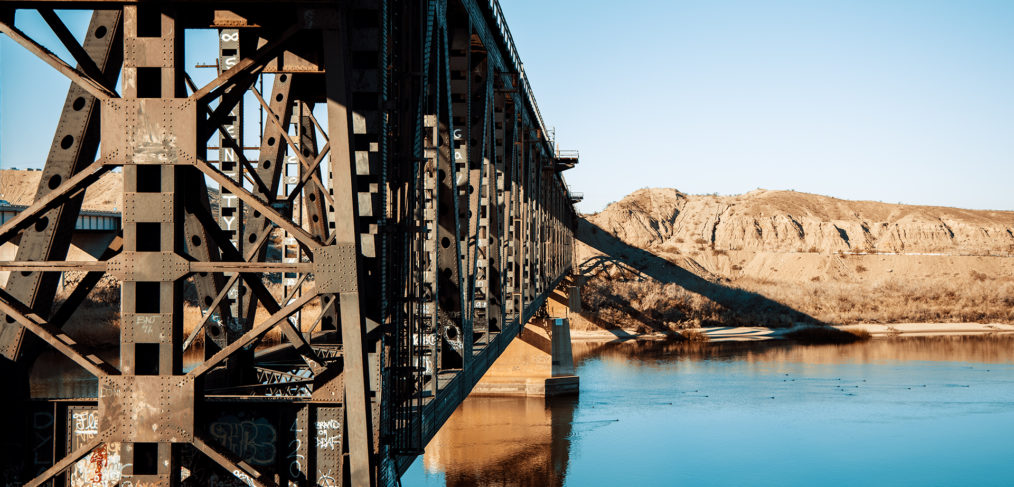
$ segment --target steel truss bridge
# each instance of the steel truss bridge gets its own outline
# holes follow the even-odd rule
[[[71,80],[34,203],[0,225],[0,243],[17,244],[16,258],[0,264],[10,275],[0,294],[0,345],[7,403],[2,449],[4,485],[392,485],[529,318],[571,270],[574,199],[560,173],[577,163],[576,155],[557,151],[542,119],[497,0],[185,1],[0,1],[0,31]],[[122,231],[100,260],[67,261],[68,245],[86,190],[109,171],[122,173]],[[67,328],[90,293],[111,279],[119,289],[119,341],[91,350]],[[53,358],[66,357],[87,376],[71,395],[38,390],[32,371]],[[184,60],[189,31],[212,28],[218,45],[191,45],[217,60],[211,82],[197,84]],[[24,17],[39,15],[70,56],[62,59],[23,28]],[[85,36],[75,36],[58,12],[67,8],[92,12]],[[81,275],[63,290],[57,299],[61,274]],[[256,110],[259,126],[242,127]]]

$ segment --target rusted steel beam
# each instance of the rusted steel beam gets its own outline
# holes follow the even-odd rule
[[[189,336],[184,340],[182,349],[186,350],[205,326],[214,313],[215,308],[219,309],[224,322],[229,315],[230,308],[224,304],[226,297],[235,284],[239,281],[241,274],[237,272],[232,275],[225,283],[218,287],[219,290],[211,302],[205,306],[206,310],[202,316],[201,320],[194,328]],[[266,231],[247,253],[246,260],[249,261],[253,256],[257,254],[267,241],[270,234]],[[226,346],[235,336],[231,337],[227,336],[223,329],[216,334],[223,338],[219,343],[219,348]],[[208,357],[218,350],[206,350],[206,356]]]
[[[485,254],[488,249],[485,245],[480,246],[480,239],[485,239],[489,230],[480,222],[488,220],[488,215],[483,215],[481,206],[482,196],[485,189],[485,167],[489,162],[488,144],[491,137],[489,133],[489,123],[491,112],[492,80],[491,71],[481,44],[471,39],[467,50],[467,103],[465,152],[467,181],[464,193],[467,211],[463,214],[465,225],[464,231],[468,236],[464,240],[464,251],[465,294],[462,317],[463,369],[474,359],[474,332],[476,316],[481,315],[485,323],[485,272],[488,259]],[[484,265],[479,267],[480,257]],[[477,301],[477,295],[481,296],[482,300]]]
[[[293,189],[291,195],[303,194],[302,211],[307,219],[303,224],[310,228],[310,233],[320,240],[325,241],[329,238],[330,232],[327,215],[329,206],[333,207],[334,200],[321,181],[319,166],[324,157],[317,154],[316,131],[309,115],[312,111],[312,105],[302,103],[299,114],[300,118],[299,130],[300,136],[298,151],[306,161],[313,159],[311,163],[302,167],[304,176],[300,178],[300,182]],[[309,182],[308,187],[304,181]]]
[[[79,460],[87,455],[102,443],[102,439],[96,435],[96,437],[73,452],[65,456],[59,461],[32,480],[24,485],[27,487],[37,487],[44,484]]]
[[[183,228],[187,254],[198,261],[216,261],[222,259],[216,246],[212,245],[208,230],[201,223],[195,213],[196,208],[210,212],[210,204],[207,185],[199,172],[192,168],[187,168],[187,179],[193,182],[186,187],[184,221]],[[210,353],[228,343],[228,338],[233,331],[228,327],[234,315],[228,305],[211,298],[228,290],[220,274],[209,273],[203,274],[198,273],[192,277],[198,296],[198,303],[209,317],[216,309],[221,321],[206,332],[206,353]]]
[[[93,375],[98,376],[112,375],[118,373],[116,369],[95,355],[81,350],[76,341],[49,325],[47,321],[40,317],[5,291],[0,290],[0,311],[4,312],[9,318],[34,334],[78,364]]]
[[[233,262],[225,261],[207,262],[196,261],[183,263],[187,270],[182,272],[187,273],[277,273],[281,272],[298,273],[314,272],[314,262],[293,263],[263,262]],[[28,271],[61,272],[73,271],[96,272],[107,271],[111,262],[103,261],[1,261],[0,266],[0,271]]]
[[[468,177],[467,154],[467,117],[468,103],[467,68],[468,26],[460,26],[453,32],[448,32],[446,26],[438,27],[436,34],[437,42],[434,56],[438,61],[436,75],[438,135],[439,145],[437,172],[437,269],[437,308],[435,312],[438,318],[437,339],[434,345],[435,374],[432,378],[434,393],[438,393],[440,368],[460,369],[463,358],[462,335],[462,321],[465,316],[466,278],[464,272],[467,244],[461,244],[467,237],[467,186]],[[462,212],[466,216],[462,223]]]
[[[271,108],[256,89],[250,89],[262,106],[267,114],[267,119],[277,126],[279,135],[286,141],[292,152],[299,161],[306,173],[310,175],[311,180],[318,186],[323,187],[323,184],[320,179],[316,164],[307,159],[308,155],[303,152],[288,133],[285,130],[277,115],[271,110]],[[332,206],[334,202],[329,193],[325,197]]]
[[[288,40],[305,27],[301,25],[293,25],[274,38],[267,44],[256,51],[250,56],[243,58],[232,67],[192,94],[189,99],[196,101],[205,101],[218,98],[238,80],[243,78],[262,66],[266,62],[275,56]]]
[[[219,262],[191,262],[189,265],[191,272],[209,272],[224,273],[232,272],[247,273],[278,273],[282,272],[293,273],[303,273],[315,271],[314,263],[310,262],[294,263],[264,262],[235,262],[221,261]]]
[[[183,310],[182,264],[186,175],[191,172],[187,166],[177,165],[180,155],[196,154],[198,141],[194,136],[197,111],[177,101],[185,96],[183,56],[184,34],[179,11],[159,5],[150,7],[124,6],[124,40],[123,101],[105,103],[103,114],[103,153],[124,162],[122,195],[126,206],[123,216],[124,248],[113,271],[121,281],[120,367],[123,380],[102,382],[99,387],[99,417],[113,438],[127,444],[120,454],[135,482],[178,483],[181,460],[175,438],[193,436],[193,389],[178,385],[183,366],[179,345],[182,338]],[[116,429],[126,419],[126,423],[157,421],[149,434],[148,427]],[[120,110],[137,118],[130,123],[116,123]],[[141,405],[165,412],[155,417],[148,417]],[[147,461],[144,445],[152,445],[154,465]],[[162,127],[174,129],[171,138],[163,138]],[[162,139],[160,146],[152,147],[147,141]],[[135,394],[120,392],[129,387]],[[134,411],[124,417],[120,411]]]
[[[8,242],[16,233],[35,223],[41,229],[45,229],[49,225],[48,217],[43,216],[43,213],[63,203],[69,199],[81,196],[83,188],[98,179],[112,167],[105,159],[99,159],[41,197],[37,197],[33,204],[0,226],[0,242]],[[46,217],[46,224],[42,225],[38,223]]]
[[[204,161],[198,160],[195,166],[223,187],[228,189],[239,198],[265,216],[275,224],[289,232],[309,250],[319,247],[323,244],[307,232],[273,209],[267,201],[262,200],[259,196],[252,194],[235,182],[221,171]]]
[[[206,455],[235,476],[240,481],[247,485],[259,487],[273,487],[277,485],[264,477],[261,473],[244,461],[235,457],[231,452],[224,451],[205,441],[199,437],[195,437],[192,442],[195,448]]]
[[[92,76],[69,65],[46,48],[31,38],[11,24],[0,22],[0,31],[48,64],[93,96],[101,100],[112,98],[118,98],[118,94],[110,88],[106,86],[102,80],[93,78]]]
[[[492,132],[492,163],[487,165],[488,175],[487,203],[489,218],[489,253],[490,265],[487,273],[488,285],[487,328],[486,341],[488,345],[491,333],[498,332],[507,320],[505,305],[505,280],[506,268],[504,256],[505,241],[506,237],[504,223],[509,217],[507,213],[507,202],[506,159],[509,155],[506,122],[506,102],[504,93],[495,91],[493,97]],[[494,83],[499,84],[494,78]]]
[[[328,29],[323,32],[328,124],[328,139],[331,146],[332,175],[331,186],[334,193],[335,245],[352,250],[356,260],[337,292],[342,341],[345,353],[344,366],[344,387],[347,422],[346,436],[348,440],[350,481],[355,485],[375,485],[372,415],[369,402],[368,353],[365,347],[366,326],[360,291],[363,282],[359,222],[359,213],[352,142],[351,117],[347,92],[347,64],[341,47],[349,44],[342,31]]]
[[[78,271],[93,272],[106,270],[106,262],[96,261],[4,261],[0,263],[0,270],[7,271],[23,271],[30,272],[34,271],[53,272]]]
[[[44,260],[65,258],[71,240],[63,236],[73,229],[83,198],[82,187],[97,179],[108,170],[103,161],[93,163],[98,145],[99,123],[97,100],[76,84],[71,84],[69,88],[33,204],[0,228],[0,242],[9,241],[17,232],[21,235],[15,260]],[[108,78],[115,78],[119,72],[122,59],[121,12],[104,10],[93,13],[83,44],[83,49]],[[58,282],[58,275],[50,273],[34,273],[27,275],[16,273],[9,276],[6,287],[10,293],[44,316],[48,315]],[[22,329],[0,321],[0,345],[6,358],[16,361],[21,359],[24,352]]]
[[[262,322],[245,333],[238,339],[234,341],[198,366],[186,374],[191,377],[197,377],[202,375],[238,350],[248,345],[265,333],[286,319],[312,300],[319,296],[313,292],[308,292],[301,297],[281,308]]]
[[[97,81],[101,81],[103,87],[107,88],[109,91],[113,91],[109,83],[104,74],[66,26],[53,10],[49,8],[42,8],[38,10],[40,14],[75,60],[82,71],[92,79]]]

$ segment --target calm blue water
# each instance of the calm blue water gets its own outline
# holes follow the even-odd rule
[[[587,351],[580,365],[581,393],[577,402],[547,403],[544,415],[535,414],[534,424],[525,424],[533,414],[515,415],[517,408],[531,408],[531,400],[502,398],[488,404],[495,421],[457,411],[445,427],[459,433],[427,449],[426,466],[420,457],[403,478],[403,487],[457,485],[687,485],[736,485],[811,486],[815,485],[1014,486],[1014,338],[905,338],[842,346],[802,346],[785,343],[710,344],[695,347],[659,344],[610,345]],[[489,399],[469,398],[472,411],[485,408]],[[491,437],[509,438],[514,445],[489,441]]]

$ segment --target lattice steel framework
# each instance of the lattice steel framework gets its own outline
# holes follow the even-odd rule
[[[541,117],[497,2],[481,0],[415,0],[142,2],[68,1],[0,1],[0,31],[72,80],[34,203],[0,226],[0,243],[18,243],[16,259],[0,263],[11,274],[0,296],[0,341],[9,391],[16,396],[17,411],[7,417],[3,476],[7,484],[258,485],[391,485],[570,269],[575,215],[561,171],[572,167],[576,157],[559,158]],[[122,231],[97,262],[66,261],[71,234],[88,187],[108,171],[123,171]],[[119,351],[104,359],[60,329],[105,275],[121,286]],[[30,374],[41,349],[54,348],[95,377],[84,394],[30,400]],[[219,46],[200,46],[219,59],[217,78],[197,87],[183,62],[187,29],[218,29]],[[16,21],[23,10],[37,10],[73,58],[73,66],[20,30]],[[93,10],[85,39],[76,39],[53,8]],[[259,140],[242,140],[243,100],[262,113]],[[59,280],[65,272],[86,272],[66,298],[53,305]],[[200,317],[184,317],[185,294],[193,287]],[[272,348],[260,345],[270,331],[279,330],[283,343]],[[200,358],[185,363],[183,353],[202,345]],[[97,464],[106,479],[79,477]],[[257,87],[267,82],[273,86],[267,96]]]

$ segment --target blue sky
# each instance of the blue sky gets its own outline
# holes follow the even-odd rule
[[[958,1],[640,1],[636,2],[505,0],[502,5],[547,123],[555,126],[560,147],[581,150],[582,165],[566,174],[571,187],[585,193],[584,211],[594,211],[640,187],[674,187],[689,193],[737,194],[758,188],[799,190],[852,199],[1014,210],[1014,93],[1014,2]]]
[[[586,194],[580,210],[591,212],[641,187],[673,187],[689,193],[737,194],[757,188],[801,190],[844,198],[993,209],[1014,210],[1014,193],[1008,190],[1014,171],[1014,1],[697,1],[502,0],[503,8],[547,124],[555,126],[560,148],[581,150],[582,164],[565,174],[574,190]],[[0,164],[4,167],[40,167],[45,157],[67,84],[60,75],[0,35]],[[18,18],[24,29],[45,32],[31,17]],[[59,46],[50,33],[46,46]],[[75,18],[63,15],[73,29]],[[75,22],[83,29],[87,16]]]

